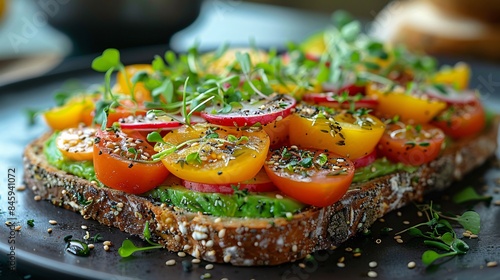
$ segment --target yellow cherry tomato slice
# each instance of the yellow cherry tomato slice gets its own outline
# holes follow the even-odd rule
[[[153,69],[151,64],[133,64],[131,65],[125,66],[125,71],[126,77],[121,71],[116,75],[117,82],[113,89],[116,93],[122,93],[127,95],[131,95],[133,89],[135,99],[137,102],[148,101],[152,101],[151,92],[145,86],[143,82],[137,82],[134,86],[131,79],[139,72],[144,71],[149,74],[153,73]]]
[[[62,130],[68,128],[74,128],[78,127],[81,123],[85,123],[86,125],[90,125],[92,121],[91,115],[95,107],[94,102],[95,96],[77,96],[70,99],[65,105],[51,109],[43,113],[43,116],[47,124],[54,130]]]
[[[468,88],[471,72],[470,67],[465,63],[458,63],[452,68],[445,68],[440,70],[432,77],[431,82],[437,84],[445,84],[450,85],[454,87],[458,90],[463,90]]]
[[[269,136],[262,130],[246,130],[241,128],[225,127],[208,124],[197,124],[191,127],[185,126],[166,134],[163,139],[167,144],[157,145],[157,150],[162,151],[176,147],[174,152],[162,158],[162,162],[171,173],[182,179],[194,182],[213,184],[224,184],[240,182],[253,178],[263,166],[270,145]]]
[[[303,148],[311,148],[327,150],[338,154],[353,160],[363,157],[371,153],[376,146],[384,131],[385,127],[384,123],[376,117],[369,114],[358,116],[345,112],[336,114],[311,106],[304,109],[299,109],[305,107],[299,107],[296,113],[290,116],[290,123],[289,136],[291,145],[296,145]]]
[[[408,93],[401,87],[396,87],[392,90],[377,84],[371,83],[367,85],[367,95],[379,101],[376,112],[377,112],[378,116],[385,118],[392,118],[398,115],[400,120],[412,124],[420,124],[427,123],[447,107],[446,102],[431,99],[424,95],[417,95],[412,93]]]
[[[56,139],[56,146],[60,151],[64,157],[64,158],[75,161],[93,160],[93,146],[95,137],[96,129],[89,127],[83,127],[81,128],[70,128],[62,130],[59,134]]]

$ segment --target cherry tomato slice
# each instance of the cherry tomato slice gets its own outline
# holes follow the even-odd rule
[[[83,96],[76,96],[70,99],[67,103],[62,106],[54,108],[44,112],[43,116],[46,122],[52,129],[57,130],[62,130],[68,128],[76,128],[82,123],[90,126],[92,118],[88,117],[90,116],[94,109],[94,100],[97,96],[89,95],[85,95]]]
[[[388,126],[379,143],[378,150],[381,156],[385,156],[390,160],[396,162],[401,162],[408,165],[418,166],[432,161],[439,156],[445,137],[445,135],[442,130],[429,124],[419,125],[406,125],[402,123],[397,123]]]
[[[162,153],[168,154],[161,159],[169,171],[176,176],[182,179],[195,182],[211,184],[228,184],[248,180],[254,177],[263,166],[269,147],[269,137],[263,130],[216,126],[211,124],[196,124],[190,127],[184,126],[165,135],[163,139],[167,144],[158,143],[156,149]]]
[[[351,102],[347,101],[341,102],[335,97],[338,95],[331,93],[307,93],[303,96],[302,100],[306,102],[315,104],[319,106],[323,106],[327,107],[343,109],[351,109]],[[365,97],[359,99],[353,99],[352,103],[354,104],[354,109],[365,108],[373,110],[377,108],[378,102],[376,99]]]
[[[62,130],[59,134],[56,139],[56,145],[65,158],[71,160],[78,161],[93,160],[93,146],[95,137],[96,129],[88,127],[82,127],[80,128],[70,128]]]
[[[331,152],[326,152],[321,150],[309,149],[306,150],[288,147],[281,147],[283,148],[270,151],[264,167],[269,177],[280,190],[285,194],[297,200],[314,206],[323,207],[333,204],[341,198],[347,191],[353,179],[355,167],[353,163],[348,159]]]
[[[431,80],[432,83],[447,84],[456,88],[459,90],[463,90],[468,88],[470,77],[471,70],[468,64],[462,62],[458,62],[454,67],[442,69],[435,73]]]
[[[302,148],[326,149],[354,160],[367,155],[375,148],[384,131],[385,127],[384,123],[376,117],[369,114],[357,115],[346,112],[336,112],[328,108],[324,108],[302,105],[297,107],[296,112],[290,116],[290,123],[289,136],[291,145],[296,145]]]
[[[278,94],[271,96],[270,100],[262,100],[249,104],[250,103],[242,104],[244,108],[237,108],[228,113],[219,113],[213,114],[207,111],[201,112],[201,116],[206,119],[209,123],[226,126],[237,126],[235,127],[251,126],[258,123],[264,125],[284,118],[291,114],[292,108],[294,108],[296,104],[296,100],[292,96],[284,94]]]
[[[161,162],[155,162],[151,161],[151,156],[156,153],[153,148],[139,132],[133,132],[125,133],[121,131],[102,131],[98,130],[96,134],[96,140],[94,145],[93,154],[94,166],[97,179],[107,186],[111,188],[134,194],[141,194],[154,188],[163,182],[167,177],[169,172]]]
[[[116,84],[114,87],[114,91],[119,94],[122,93],[126,95],[131,96],[132,90],[133,89],[135,100],[140,102],[152,100],[151,93],[146,87],[143,82],[138,82],[133,86],[132,79],[136,73],[143,71],[150,74],[154,72],[151,64],[133,64],[131,65],[126,65],[124,71],[126,76],[123,75],[122,71],[118,71],[116,78]]]
[[[457,104],[449,106],[446,110],[437,116],[431,123],[436,126],[442,129],[446,135],[448,135],[456,139],[475,135],[483,130],[486,124],[486,116],[482,104],[478,101],[467,104]]]
[[[109,110],[107,120],[107,126],[109,127],[116,122],[120,123],[122,119],[126,119],[130,116],[145,116],[147,113],[147,111],[143,105],[134,102],[128,99],[120,100],[120,105]]]
[[[376,112],[381,117],[390,119],[398,115],[401,121],[410,123],[419,124],[427,123],[448,106],[445,102],[431,99],[423,93],[423,95],[418,92],[408,92],[402,87],[398,86],[392,89],[379,84],[369,84],[367,87],[367,96],[377,99],[379,103]]]
[[[183,186],[194,191],[203,192],[214,192],[219,193],[230,194],[234,193],[234,188],[241,190],[247,190],[250,192],[268,192],[279,191],[270,179],[264,169],[261,169],[253,178],[241,182],[237,182],[229,184],[213,184],[201,183],[184,180],[182,182]]]

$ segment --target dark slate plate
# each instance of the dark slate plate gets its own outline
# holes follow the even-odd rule
[[[0,87],[0,148],[0,170],[1,174],[0,203],[1,212],[0,219],[0,279],[200,279],[201,274],[210,273],[213,279],[292,279],[296,280],[315,279],[368,279],[367,273],[371,270],[378,272],[378,279],[500,279],[500,267],[488,268],[485,264],[490,261],[500,261],[500,207],[482,202],[471,206],[482,218],[481,232],[478,239],[466,240],[471,250],[466,254],[452,259],[433,269],[425,268],[420,259],[421,254],[429,248],[422,244],[422,240],[403,236],[405,244],[399,244],[393,239],[394,233],[410,226],[402,223],[409,220],[411,226],[425,220],[417,216],[415,206],[411,205],[400,209],[400,216],[396,211],[387,215],[384,222],[378,222],[371,227],[372,235],[353,238],[335,250],[314,253],[314,261],[305,261],[305,267],[299,267],[300,262],[271,267],[236,267],[216,263],[211,271],[205,269],[206,262],[193,266],[192,272],[183,272],[181,260],[191,260],[191,257],[180,258],[176,254],[161,250],[139,253],[130,258],[122,259],[116,252],[123,240],[130,237],[138,246],[145,243],[116,229],[103,226],[92,220],[85,220],[78,214],[61,209],[44,201],[34,202],[32,190],[15,191],[16,203],[14,217],[8,213],[8,179],[9,169],[15,170],[16,185],[22,183],[22,153],[25,145],[48,129],[42,122],[29,127],[24,112],[26,108],[37,109],[50,107],[53,103],[52,94],[71,78],[86,84],[102,82],[102,75],[89,71],[86,59],[83,67],[67,62],[52,74]],[[465,186],[474,186],[479,193],[493,196],[493,201],[500,200],[496,179],[500,177],[500,172],[494,158],[472,173],[463,181],[455,183],[446,192],[429,194],[426,200],[442,205],[445,210],[455,213],[466,211],[467,207],[454,205],[448,198]],[[482,89],[486,106],[500,113],[500,101],[496,95],[500,89],[500,69],[493,64],[471,62],[473,70],[472,86]],[[64,238],[67,234],[82,240],[86,232],[81,225],[86,225],[91,236],[99,233],[114,244],[109,252],[105,252],[99,242],[89,257],[78,257],[66,252]],[[21,231],[13,233],[15,244],[9,243],[10,231],[3,223],[8,219],[22,226]],[[9,257],[11,245],[15,245],[15,271],[10,270]],[[355,257],[348,249],[361,248],[361,256]],[[418,265],[413,269],[407,269],[407,263],[414,260]],[[345,268],[337,267],[339,258],[345,258]],[[166,266],[165,262],[171,259],[177,260],[176,266]],[[28,219],[34,219],[35,226],[31,228],[26,225]],[[373,260],[379,265],[374,268],[368,267]],[[57,225],[48,224],[50,219],[57,220]],[[388,234],[383,234],[386,228],[394,229]],[[46,233],[49,226],[54,230],[51,234]],[[377,239],[382,240],[380,244],[375,243]]]

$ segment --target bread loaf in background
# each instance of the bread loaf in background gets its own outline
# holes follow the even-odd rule
[[[378,14],[372,25],[371,34],[377,38],[390,43],[401,43],[407,45],[409,49],[433,55],[440,55],[460,57],[462,59],[469,57],[475,57],[500,61],[500,1],[488,0],[473,1],[461,0],[412,0],[408,1],[395,1],[388,5]]]

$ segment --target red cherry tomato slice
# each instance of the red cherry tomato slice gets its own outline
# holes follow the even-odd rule
[[[432,161],[439,156],[445,137],[445,135],[441,129],[428,124],[412,126],[406,125],[402,123],[388,125],[382,137],[379,142],[378,151],[381,156],[385,156],[390,160],[396,162],[401,162],[408,165],[418,166]]]
[[[486,124],[486,115],[483,107],[481,103],[479,101],[467,104],[459,104],[451,105],[443,112],[438,115],[432,122],[432,124],[442,129],[446,135],[448,135],[455,139],[475,135],[481,131],[482,131]]]
[[[284,147],[269,152],[267,160],[264,165],[264,167],[269,177],[274,183],[283,193],[301,202],[320,207],[324,207],[332,204],[339,200],[347,191],[352,181],[354,174],[354,164],[348,159],[331,152],[309,149],[305,150],[295,148]]]
[[[251,179],[240,182],[233,183],[229,184],[215,184],[201,183],[185,180],[182,181],[183,186],[194,191],[203,192],[213,192],[227,194],[232,194],[234,191],[233,187],[242,190],[247,190],[250,192],[268,192],[279,191],[270,179],[264,169],[261,169],[261,171]]]
[[[130,132],[126,134],[120,131],[102,131],[98,130],[96,133],[96,139],[94,144],[93,155],[94,167],[97,179],[105,185],[111,188],[134,194],[141,194],[154,188],[163,182],[167,177],[169,172],[161,162],[152,162],[150,156],[156,153],[153,148],[139,132]]]
[[[234,126],[238,127],[249,126],[259,123],[263,125],[270,123],[276,120],[282,119],[291,114],[292,108],[294,108],[296,104],[296,100],[292,96],[284,94],[276,94],[268,100],[261,100],[257,102],[242,104],[244,108],[235,108],[230,111],[232,112],[224,113],[212,113],[207,111],[201,112],[201,116],[209,122],[209,123],[226,126]]]

